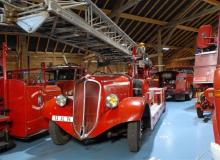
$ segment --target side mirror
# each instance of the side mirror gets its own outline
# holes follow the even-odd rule
[[[198,32],[197,41],[197,45],[196,43],[197,48],[202,48],[200,49],[206,48],[210,45],[212,34],[212,26],[210,25],[204,25],[200,27]]]

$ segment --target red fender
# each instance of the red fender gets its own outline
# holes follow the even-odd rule
[[[119,103],[119,104],[117,108],[108,110],[103,114],[101,115],[96,128],[91,134],[90,136],[91,138],[95,137],[108,130],[114,127],[115,126],[125,123],[133,121],[137,121],[141,120],[143,114],[145,109],[145,99],[142,97],[129,97],[124,99]]]
[[[44,108],[43,106],[43,115],[46,119],[51,120],[52,120],[52,115],[71,116],[73,115],[73,101],[70,99],[68,99],[68,101],[65,107],[61,107],[56,104],[56,101],[54,97],[53,99],[49,100],[46,104]],[[72,123],[64,122],[56,122],[56,124],[57,124],[62,128],[68,133],[75,137],[76,135],[73,131],[73,127]]]

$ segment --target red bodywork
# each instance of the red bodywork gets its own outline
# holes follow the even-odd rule
[[[215,142],[219,144],[220,144],[220,66],[217,66],[217,68],[215,72],[214,81],[214,97],[215,95],[214,99],[215,109],[213,115],[213,125],[215,138]]]
[[[178,100],[180,100],[185,99],[185,95],[189,94],[190,90],[191,92],[193,88],[193,74],[191,73],[187,73],[176,71],[163,71],[165,72],[160,72],[158,73],[159,77],[159,81],[160,87],[164,87],[165,89],[166,97],[172,97]]]
[[[214,92],[213,90],[214,96],[214,105],[215,107],[213,113],[213,117],[212,122],[213,120],[213,126],[215,141],[215,143],[211,143],[211,146],[212,156],[214,160],[219,160],[220,158],[220,123],[220,46],[220,12],[219,15],[218,19],[219,23],[218,25],[217,46],[217,59],[216,57],[217,64],[216,69],[214,73]]]
[[[2,86],[0,89],[0,97],[4,97],[5,103],[7,107],[8,111],[8,115],[10,118],[12,123],[9,131],[10,135],[19,138],[27,138],[34,135],[44,131],[48,129],[48,123],[42,115],[42,109],[46,101],[61,93],[60,87],[54,86],[47,86],[43,83],[38,83],[30,84],[32,83],[27,83],[23,80],[19,79],[6,79],[5,83],[2,78],[0,79],[0,85],[6,87],[6,91],[5,93]],[[7,101],[6,99],[5,97],[7,97]]]
[[[52,68],[46,69],[45,68],[39,69],[24,69],[20,70],[8,71],[6,78],[0,77],[0,97],[4,97],[4,104],[7,108],[6,112],[4,108],[0,109],[10,117],[11,123],[9,130],[10,135],[19,138],[27,138],[47,130],[48,128],[48,122],[42,114],[42,109],[47,101],[62,93],[69,94],[73,92],[68,89],[72,89],[74,80],[77,78],[79,79],[79,75],[78,71],[81,69],[78,67],[57,67],[52,70],[68,70],[74,72],[74,76],[77,77],[72,80],[64,80],[54,79],[54,83],[52,85],[46,78],[46,72],[53,69]],[[6,75],[6,66],[2,65],[3,71]],[[6,63],[6,57],[1,59]]]
[[[161,88],[149,88],[149,81],[146,79],[137,77],[139,76],[137,72],[133,74],[133,78],[127,75],[119,74],[97,75],[88,75],[75,82],[74,93],[74,100],[68,99],[66,106],[62,107],[56,104],[56,100],[54,99],[50,100],[47,105],[44,109],[44,114],[47,119],[53,121],[65,131],[77,139],[81,140],[88,139],[96,137],[105,132],[108,131],[114,127],[122,125],[128,123],[128,122],[139,121],[143,118],[144,114],[148,114],[148,122],[152,130],[165,108],[165,101],[164,90]],[[106,97],[111,94],[117,95],[119,102],[116,108],[112,109],[106,106]],[[73,121],[63,120],[68,117],[70,120],[72,117]],[[135,67],[131,69],[135,71]],[[140,84],[139,88],[137,84]]]
[[[194,77],[193,81],[194,85],[194,88],[196,92],[196,102],[195,106],[197,110],[197,114],[199,110],[203,114],[204,111],[212,112],[214,107],[213,98],[214,98],[213,89],[214,72],[216,67],[217,61],[217,55],[215,38],[213,37],[212,36],[212,26],[210,25],[204,25],[199,28],[199,30],[197,40],[197,49],[195,57],[194,72]]]
[[[7,79],[7,88],[8,92],[7,99],[7,104],[6,104],[9,110],[9,114],[8,114],[12,122],[12,124],[10,130],[10,135],[19,138],[26,138],[32,136],[36,134],[44,131],[48,129],[48,124],[47,122],[42,115],[42,109],[45,103],[49,98],[49,97],[53,97],[61,93],[60,89],[56,86],[53,86],[49,91],[49,88],[39,84],[33,85],[35,86],[29,85],[20,80],[9,79],[8,81]],[[16,92],[15,89],[15,85],[16,87]]]

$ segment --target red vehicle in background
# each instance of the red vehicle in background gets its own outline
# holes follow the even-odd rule
[[[159,78],[159,86],[165,88],[166,98],[173,98],[176,100],[191,100],[193,97],[194,88],[193,87],[193,71],[188,69],[180,69],[179,67],[178,71],[165,71],[157,73],[157,74]]]
[[[18,138],[25,139],[48,130],[48,121],[43,117],[42,113],[42,109],[47,101],[62,93],[65,95],[71,96],[73,91],[68,88],[72,87],[72,83],[80,76],[77,74],[81,73],[81,69],[77,66],[69,67],[57,67],[46,69],[44,64],[41,69],[23,69],[11,71],[7,71],[6,65],[1,68],[8,75],[4,78],[0,79],[0,98],[4,100],[4,105],[8,109],[2,109],[3,114],[7,115],[10,119],[11,124],[9,128],[9,135]],[[57,77],[53,78],[53,82],[51,82],[50,76],[52,71],[55,72]],[[3,60],[6,64],[6,55]]]
[[[199,28],[199,30],[197,40],[197,48],[195,56],[194,73],[194,80],[193,78],[194,87],[196,94],[196,102],[195,106],[197,111],[197,115],[200,119],[204,117],[204,112],[212,112],[214,108],[213,82],[214,78],[214,72],[216,67],[217,61],[217,47],[215,38],[213,35],[212,30],[212,26],[210,25],[204,25]]]
[[[145,79],[146,75],[139,76],[136,63],[135,62],[135,50],[133,54],[132,76],[121,74],[110,74],[88,75],[75,82],[74,91],[74,100],[70,99],[63,95],[60,95],[49,101],[44,109],[44,114],[49,122],[49,132],[54,143],[59,145],[67,143],[70,140],[71,136],[81,141],[92,139],[104,134],[110,136],[127,133],[128,144],[130,151],[137,152],[141,145],[141,136],[144,128],[149,128],[153,129],[157,121],[165,110],[165,101],[163,88],[150,88],[147,78]]]
[[[215,106],[213,113],[213,127],[214,131],[215,143],[211,143],[211,150],[213,157],[214,160],[219,160],[220,158],[220,47],[219,49],[220,43],[220,14],[219,16],[218,33],[217,39],[217,43],[218,49],[217,48],[216,58],[217,66],[214,73],[214,92],[213,90],[214,96],[214,100],[213,102]],[[205,39],[204,41],[204,45],[207,46],[209,45],[210,41],[209,41]]]
[[[46,69],[46,73],[47,85],[56,85],[61,88],[61,90],[64,95],[71,96],[73,95],[73,91],[74,83],[77,79],[79,79],[83,76],[85,75],[85,69],[82,68],[77,65],[61,65],[63,66],[58,66],[50,67]]]

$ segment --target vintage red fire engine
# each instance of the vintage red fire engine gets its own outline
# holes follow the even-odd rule
[[[72,95],[72,89],[68,90],[72,85],[75,79],[75,78],[79,78],[76,73],[80,73],[79,71],[79,67],[58,67],[47,69],[43,65],[41,69],[23,69],[11,71],[7,71],[7,75],[5,80],[0,78],[0,96],[4,100],[4,104],[8,108],[1,111],[10,117],[11,124],[9,130],[9,134],[14,137],[19,138],[29,138],[35,135],[43,132],[48,130],[48,122],[42,114],[42,109],[47,101],[62,93],[65,95]],[[49,75],[52,76],[52,72],[56,73],[53,78],[53,83],[51,82],[52,78],[47,81],[47,78],[49,78]],[[6,71],[6,66],[4,66],[2,71]],[[4,60],[6,64],[6,57]]]
[[[195,106],[197,111],[197,115],[199,118],[203,118],[204,111],[205,112],[212,112],[214,108],[214,101],[213,88],[214,72],[216,67],[217,61],[216,41],[214,36],[212,32],[212,26],[210,25],[204,25],[199,28],[199,30],[197,40],[197,48],[195,56],[194,75],[194,79],[193,81],[196,94],[196,104]]]
[[[82,141],[98,137],[100,135],[106,134],[111,135],[127,132],[128,143],[130,151],[136,152],[140,149],[142,131],[146,128],[151,128],[152,130],[165,108],[164,91],[162,88],[149,88],[148,80],[138,77],[137,66],[133,62],[133,77],[127,75],[121,74],[88,75],[75,82],[73,99],[68,98],[63,95],[60,95],[49,101],[44,109],[44,115],[49,121],[49,132],[55,144],[64,144],[68,142],[71,136]],[[135,57],[135,49],[132,56]]]
[[[193,91],[194,93],[193,84],[193,71],[189,69],[183,68],[178,68],[178,71],[166,71],[160,72],[158,73],[159,77],[159,86],[161,87],[165,87],[166,98],[173,98],[177,100],[191,100],[193,97]]]
[[[219,16],[218,32],[217,39],[217,46],[218,46],[216,59],[218,59],[214,62],[217,62],[217,66],[214,73],[214,103],[215,107],[214,109],[212,121],[213,121],[213,127],[214,131],[215,143],[211,143],[211,149],[212,155],[214,160],[219,160],[220,158],[220,47],[219,49],[220,43],[220,13]],[[209,43],[209,42],[205,41],[204,43],[205,45]]]

